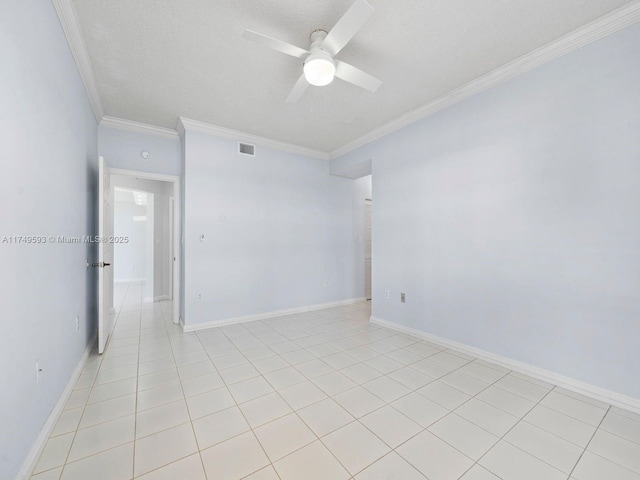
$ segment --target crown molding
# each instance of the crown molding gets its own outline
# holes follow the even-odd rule
[[[70,0],[52,0],[53,5],[57,14],[83,83],[97,123],[104,117],[104,112],[97,89],[92,67],[75,12],[73,8]]]
[[[251,134],[249,133],[218,126],[182,117],[179,117],[178,125],[176,129],[181,137],[184,135],[185,130],[192,130],[211,135],[239,141],[251,143],[282,151],[324,160],[329,160],[330,158],[327,152],[312,149],[305,147]]]
[[[148,134],[163,137],[165,138],[178,139],[179,135],[176,130],[124,119],[110,116],[104,116],[99,124],[102,126],[123,130],[136,133]]]
[[[336,158],[383,137],[402,128],[504,82],[534,69],[640,21],[640,0],[619,8],[571,32],[476,79],[426,104],[403,115],[332,151],[329,155],[331,159]]]

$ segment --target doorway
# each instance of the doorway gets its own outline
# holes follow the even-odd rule
[[[121,284],[141,284],[143,301],[150,302],[171,298],[156,298],[162,296],[162,285],[155,285],[154,278],[156,273],[163,277],[167,272],[156,272],[156,268],[162,268],[162,264],[153,260],[158,253],[156,247],[164,246],[169,239],[162,238],[161,230],[157,235],[155,230],[158,226],[155,221],[154,193],[150,191],[128,187],[118,186],[131,183],[118,180],[120,176],[115,176],[111,178],[114,185],[114,282],[115,286],[114,291],[116,295],[114,302],[119,305],[119,298],[117,294],[122,291]],[[154,190],[163,190],[159,184]],[[158,291],[159,295],[154,295],[154,290]]]
[[[114,285],[115,301],[119,300],[118,293],[125,293],[132,284],[140,291],[142,301],[148,303],[171,301],[172,323],[179,324],[180,300],[179,273],[180,247],[179,234],[180,230],[179,185],[179,177],[118,169],[111,169],[111,182],[114,188],[114,238],[123,240],[114,244]]]

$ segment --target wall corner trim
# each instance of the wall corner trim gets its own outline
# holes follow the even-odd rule
[[[336,307],[338,306],[349,305],[366,301],[364,297],[355,298],[338,301],[280,310],[231,318],[216,320],[194,324],[183,324],[183,332],[190,332],[203,330],[230,325],[273,318],[288,315]]]
[[[92,336],[81,358],[75,368],[66,386],[43,426],[37,438],[24,461],[20,470],[15,480],[28,480],[31,476],[32,472],[35,467],[44,448],[63,410],[66,403],[69,398],[78,379],[97,341],[97,333]]]
[[[103,117],[104,113],[88,53],[71,0],[52,0],[53,5],[57,14],[65,36],[87,94],[90,103],[97,123],[99,123]]]
[[[640,2],[633,2],[617,9],[551,42],[507,63],[484,75],[415,109],[408,112],[393,120],[330,152],[330,158],[334,159],[396,131],[497,85],[541,66],[640,21]]]
[[[627,396],[568,377],[522,362],[498,355],[491,352],[441,337],[410,327],[405,326],[376,317],[371,315],[370,322],[400,332],[405,333],[429,341],[433,343],[465,353],[516,372],[524,374],[545,382],[550,383],[568,390],[636,413],[640,413],[640,399]]]
[[[329,153],[297,145],[271,139],[236,130],[182,117],[179,117],[178,124],[176,128],[178,134],[182,137],[187,129],[215,136],[259,145],[276,150],[328,161],[330,158]]]

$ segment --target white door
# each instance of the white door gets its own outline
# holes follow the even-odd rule
[[[113,201],[113,188],[111,184],[109,167],[101,156],[99,162],[98,209],[98,234],[99,238],[98,249],[98,261],[96,265],[98,269],[98,353],[103,353],[109,336],[113,328],[115,315],[113,296],[113,262],[114,244],[112,240],[114,234]]]

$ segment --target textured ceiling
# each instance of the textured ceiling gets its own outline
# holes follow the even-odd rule
[[[354,39],[336,56],[382,80],[382,86],[373,94],[337,79],[328,87],[311,87],[295,105],[284,101],[301,72],[300,61],[242,38],[243,29],[250,29],[307,48],[309,35],[316,28],[330,29],[350,6],[353,0],[134,0],[72,0],[90,58],[100,97],[106,115],[174,129],[180,116],[326,152],[329,152],[412,110],[623,5],[631,2],[622,0],[368,0],[376,10]]]

